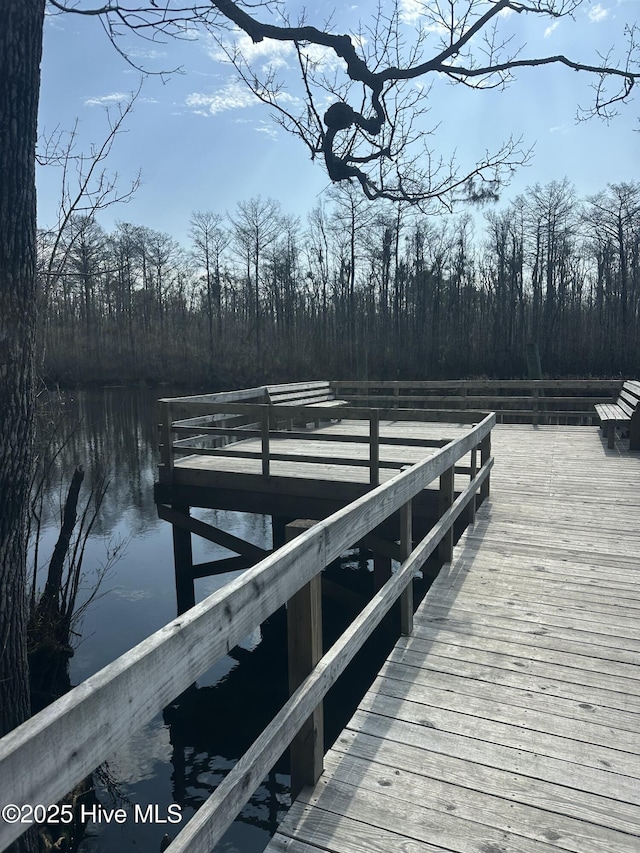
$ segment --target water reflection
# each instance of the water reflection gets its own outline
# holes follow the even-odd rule
[[[238,647],[229,653],[236,665],[213,686],[195,685],[165,709],[163,717],[169,728],[174,773],[172,778],[174,801],[195,810],[207,799],[286,701],[287,690],[285,615],[282,609],[261,626],[259,641],[251,644],[251,648]],[[289,771],[286,756],[282,756],[270,774],[240,815],[240,821],[272,835],[289,804]]]

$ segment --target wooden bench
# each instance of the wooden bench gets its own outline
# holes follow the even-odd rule
[[[308,405],[332,408],[348,405],[348,401],[337,399],[334,394],[328,381],[315,381],[304,383],[293,383],[266,387],[270,403],[280,406],[304,406]],[[315,417],[314,422],[318,426],[319,420]],[[302,423],[298,418],[297,422]]]
[[[624,384],[616,403],[607,403],[597,404],[595,407],[603,433],[607,436],[607,448],[614,448],[615,436],[617,427],[629,427],[630,450],[640,450],[640,381],[628,380]]]

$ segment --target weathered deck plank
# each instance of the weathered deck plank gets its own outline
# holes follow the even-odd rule
[[[267,849],[271,853],[380,853],[398,849],[410,853],[484,853],[573,851],[577,853],[635,853],[640,847],[640,579],[640,455],[627,453],[620,443],[610,451],[594,428],[524,426],[497,427],[492,438],[495,456],[491,500],[484,505],[415,615],[413,636],[400,639],[354,716],[325,759],[325,772],[315,790],[305,789]]]

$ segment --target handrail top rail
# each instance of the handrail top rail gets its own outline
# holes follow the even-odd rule
[[[267,393],[267,386],[259,386],[251,388],[228,391],[213,392],[197,395],[174,397],[165,397],[159,399],[158,403],[180,404],[184,403],[195,404],[207,404],[213,402],[235,401],[239,402],[245,399],[252,399],[263,396]]]
[[[9,802],[54,802],[128,740],[133,730],[142,726],[286,601],[328,564],[411,499],[468,452],[488,438],[497,418],[492,412],[467,433],[326,518],[169,623],[0,740],[0,805]],[[4,824],[0,826],[0,844],[7,844],[16,837],[16,826]]]
[[[582,389],[588,387],[604,387],[612,389],[622,387],[624,380],[620,379],[543,379],[539,380],[525,379],[500,380],[484,379],[428,380],[331,380],[330,384],[335,387],[344,388],[369,387],[384,388],[393,388],[398,387],[419,389],[424,388],[432,389],[445,388],[476,388],[480,387],[508,389],[513,388],[571,388]]]
[[[336,416],[343,420],[368,420],[374,412],[378,412],[386,416],[391,420],[399,420],[440,421],[450,417],[452,423],[478,423],[490,414],[486,409],[419,409],[404,407],[389,409],[385,407],[346,405],[336,410]],[[279,414],[289,416],[300,414],[316,415],[324,418],[329,410],[321,404],[283,404],[259,403],[194,401],[185,405],[194,406],[196,411],[206,408],[206,414],[242,414],[258,416],[269,411],[274,411]],[[189,418],[172,421],[177,424]],[[166,400],[161,402],[173,403]]]

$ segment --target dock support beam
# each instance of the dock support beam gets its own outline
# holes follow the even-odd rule
[[[373,581],[374,593],[378,592],[390,578],[392,573],[392,567],[391,558],[374,552],[373,557]]]
[[[177,607],[178,616],[195,605],[195,590],[193,576],[193,563],[191,533],[186,527],[176,524],[172,525]],[[182,515],[188,519],[190,509],[188,505],[182,505],[174,504],[172,507],[173,511]]]
[[[287,540],[286,535],[286,530],[287,524],[293,519],[284,517],[272,515],[271,517],[272,525],[272,547],[274,551],[285,544]]]
[[[441,516],[450,508],[454,501],[454,468],[450,467],[440,477],[439,500],[439,515]],[[454,535],[453,524],[444,535],[438,546],[438,553],[439,557],[444,563],[451,562],[453,555],[453,543]]]
[[[491,456],[491,434],[490,431],[480,443],[481,466],[484,466],[489,460]],[[480,488],[480,504],[489,497],[490,489],[490,473],[485,479]]]
[[[314,668],[322,656],[322,607],[321,574],[318,573],[287,602],[287,614],[289,685],[290,695],[296,690]],[[291,797],[293,801],[306,785],[315,785],[323,771],[324,741],[323,706],[320,702],[293,740],[290,749],[291,779]],[[314,521],[298,520],[286,525],[286,537],[289,542],[313,525]]]
[[[401,557],[403,561],[407,559],[411,553],[413,548],[412,517],[412,503],[411,500],[401,506],[400,513],[400,537]],[[413,600],[413,578],[411,578],[400,597],[400,607],[401,635],[408,636],[412,633],[413,627],[414,602]]]
[[[475,523],[476,508],[477,500],[477,494],[472,497],[472,498],[468,505],[467,524],[473,526]],[[470,459],[470,482],[475,479],[477,472],[477,448],[475,447],[471,450]]]

